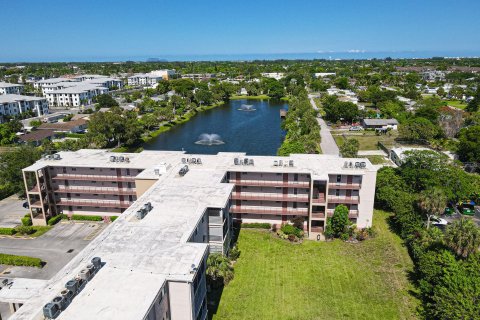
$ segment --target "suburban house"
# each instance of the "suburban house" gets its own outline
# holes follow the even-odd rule
[[[52,130],[57,133],[74,133],[83,132],[87,127],[87,121],[84,119],[77,119],[79,120],[74,120],[65,122],[49,123],[44,123],[37,128],[40,130]]]
[[[366,129],[384,129],[382,130],[390,129],[397,130],[398,126],[398,121],[395,119],[363,119],[361,123],[362,123],[362,126]]]
[[[42,141],[46,139],[50,140],[55,136],[55,132],[52,130],[36,130],[29,132],[29,133],[18,136],[19,141],[23,143],[33,144],[33,145],[37,146],[41,145]]]

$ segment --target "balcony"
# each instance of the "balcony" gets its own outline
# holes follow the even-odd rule
[[[135,181],[135,177],[131,176],[125,176],[103,175],[93,175],[71,174],[57,174],[57,176],[53,177],[52,180],[63,180],[86,181],[100,181],[123,182],[133,182]]]
[[[325,195],[324,193],[320,193],[318,194],[314,194],[311,202],[314,204],[321,204],[325,203]]]
[[[358,196],[345,197],[335,196],[329,196],[328,198],[328,202],[331,203],[350,204],[358,204],[360,201],[360,197]]]
[[[41,202],[39,201],[37,201],[32,203],[31,202],[30,207],[32,207],[42,208]]]
[[[322,227],[316,227],[312,226],[310,230],[312,232],[318,233],[322,233],[324,232],[324,228]]]
[[[38,185],[35,186],[31,189],[27,191],[30,193],[39,193],[40,191],[39,187],[38,186]]]
[[[223,242],[223,236],[215,235],[209,235],[209,242]]]
[[[302,202],[309,203],[308,195],[296,195],[292,194],[272,193],[263,193],[244,192],[240,193],[232,193],[232,200],[247,200],[270,201],[283,201],[298,202]]]
[[[253,206],[238,206],[234,205],[230,207],[230,212],[235,213],[255,214],[274,215],[291,215],[308,216],[308,208],[291,208],[275,207]]]
[[[349,190],[356,189],[360,189],[361,185],[358,183],[328,183],[329,189],[351,189]]]
[[[53,191],[56,193],[68,193],[91,194],[95,194],[118,195],[136,195],[136,189],[118,188],[111,188],[107,187],[103,188],[83,187],[59,187]]]
[[[349,210],[349,214],[348,217],[351,218],[358,218],[359,213],[358,210]],[[327,215],[328,217],[332,217],[333,216],[334,210],[327,210]]]
[[[57,204],[57,205],[62,206],[76,206],[91,207],[114,208],[128,208],[134,202],[124,201],[109,201],[87,200],[79,200],[61,199]]]
[[[230,181],[229,182],[234,184],[238,186],[249,186],[280,187],[303,188],[310,189],[310,182],[306,181],[285,181],[287,182],[280,180],[275,181],[255,180],[243,180],[245,179],[240,180],[230,179]]]
[[[324,219],[325,217],[325,213],[323,212],[312,212],[311,217],[313,218]]]

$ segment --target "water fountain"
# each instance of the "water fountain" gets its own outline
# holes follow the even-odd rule
[[[253,105],[242,104],[240,108],[238,108],[239,111],[243,111],[248,112],[254,111],[257,109],[253,108]]]
[[[196,144],[209,146],[216,145],[220,145],[226,143],[220,139],[222,138],[217,134],[210,134],[204,133],[199,136],[199,140],[194,143]]]

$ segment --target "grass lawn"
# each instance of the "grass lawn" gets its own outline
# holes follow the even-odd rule
[[[460,109],[462,109],[462,110],[466,108],[468,104],[462,101],[458,100],[449,100],[445,101],[447,105]]]
[[[388,161],[385,158],[385,157],[378,155],[369,155],[364,157],[368,158],[373,165],[382,164],[386,163]]]
[[[360,144],[359,150],[378,150],[377,144],[379,141],[383,143],[387,146],[393,146],[395,141],[393,140],[397,137],[397,133],[392,131],[392,135],[387,134],[385,135],[381,135],[377,136],[374,132],[370,131],[363,131],[359,133],[353,133],[349,131],[345,131],[336,135],[334,134],[333,136],[338,146],[342,145],[344,141],[342,134],[343,133],[349,138],[354,138],[358,140]]]
[[[408,272],[412,270],[413,264],[400,238],[389,230],[386,220],[389,214],[376,210],[374,218],[374,228],[378,235],[373,239],[357,244],[345,243],[339,240],[328,242],[305,241],[301,244],[293,244],[277,238],[267,231],[244,229],[240,231],[238,244],[242,254],[235,265],[235,278],[223,291],[220,303],[212,319],[309,319],[416,319],[415,312],[419,302],[408,292],[414,288],[407,279]],[[210,313],[215,310],[215,306],[209,306]]]
[[[258,100],[267,100],[271,98],[267,95],[250,96],[240,95],[232,95],[230,98],[230,100],[239,100],[243,99]]]

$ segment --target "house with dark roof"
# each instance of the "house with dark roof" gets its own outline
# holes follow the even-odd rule
[[[363,119],[362,122],[362,126],[366,129],[389,129],[397,130],[398,126],[398,121],[395,119]]]
[[[40,130],[53,130],[54,132],[73,133],[78,133],[84,131],[87,127],[87,121],[84,119],[78,119],[76,120],[69,121],[65,122],[49,123],[44,123],[37,128]]]
[[[52,130],[47,129],[45,130],[36,130],[26,134],[20,135],[18,138],[20,142],[25,143],[33,144],[37,146],[41,145],[42,141],[46,139],[50,140],[56,135],[54,131]]]

